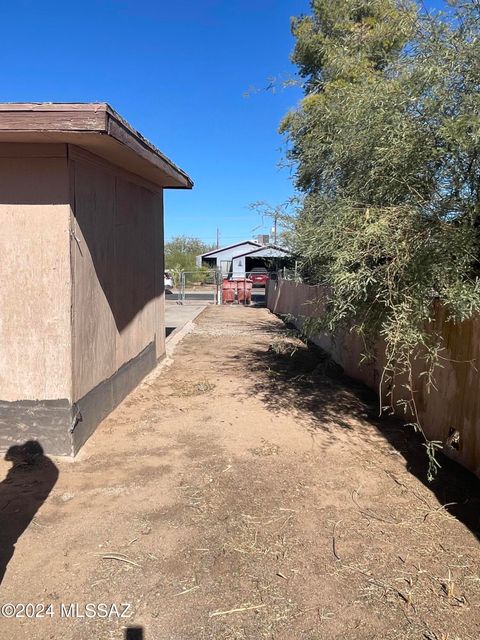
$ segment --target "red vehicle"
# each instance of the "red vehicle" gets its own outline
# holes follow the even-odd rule
[[[254,287],[257,286],[264,287],[269,279],[269,275],[267,269],[263,267],[256,267],[258,268],[253,268],[247,276],[252,282]]]

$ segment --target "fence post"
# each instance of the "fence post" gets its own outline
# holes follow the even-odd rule
[[[208,299],[208,303],[218,304],[222,304],[222,277],[221,272],[217,269],[211,269],[213,270],[208,270],[207,275],[213,279],[207,283],[209,287],[207,292],[212,297]],[[197,272],[182,271],[178,271],[178,291],[177,304],[184,304],[187,302],[186,295],[186,290],[188,278],[192,280],[192,276],[197,275]]]
[[[216,305],[221,305],[222,303],[222,280],[223,280],[221,272],[220,273],[217,268],[214,273],[215,273],[216,295],[216,302],[215,300]]]

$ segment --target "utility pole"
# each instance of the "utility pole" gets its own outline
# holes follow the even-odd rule
[[[218,250],[219,246],[219,242],[220,236],[219,228],[217,226],[216,233],[216,247]]]
[[[265,217],[270,218],[273,222],[273,226],[269,227],[270,231],[270,236],[273,236],[273,244],[277,243],[279,233],[278,226],[278,222],[281,221],[284,214],[284,209],[286,205],[282,205],[272,206],[265,202],[258,202],[251,205],[249,207],[261,215],[262,220],[262,224],[252,230],[252,232],[263,227],[265,224]]]

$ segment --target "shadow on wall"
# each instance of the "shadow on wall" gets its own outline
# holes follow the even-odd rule
[[[77,289],[76,298],[80,307],[91,308],[92,268],[110,308],[118,331],[121,332],[150,301],[164,292],[164,275],[162,271],[162,195],[116,176],[93,165],[75,162],[75,190],[74,213],[77,230],[72,246],[77,277],[75,285]]]
[[[390,417],[378,418],[378,398],[370,389],[346,376],[327,354],[314,345],[305,345],[295,338],[289,336],[289,331],[285,330],[274,337],[267,351],[263,348],[252,346],[246,358],[250,370],[255,370],[261,381],[255,385],[254,394],[265,403],[270,411],[277,414],[298,412],[300,422],[305,415],[313,419],[308,424],[308,428],[312,433],[323,432],[326,443],[335,441],[340,429],[352,432],[359,428],[354,421],[370,423],[405,459],[407,470],[416,477],[431,491],[446,511],[465,525],[480,540],[480,480],[466,469],[440,453],[438,457],[441,467],[432,483],[427,480],[428,461],[421,437],[397,418]],[[364,441],[369,437],[366,430],[359,435]]]
[[[162,195],[137,184],[118,177],[97,165],[75,161],[74,195],[74,216],[78,226],[72,240],[72,249],[75,253],[76,265],[82,264],[89,283],[91,273],[87,270],[91,259],[99,283],[107,299],[118,330],[122,331],[153,298],[161,295],[164,291],[162,230],[163,226],[162,214],[163,210]],[[56,158],[0,158],[2,177],[0,188],[0,202],[4,204],[25,205],[68,205],[70,199],[66,159],[64,156]],[[77,294],[85,297],[84,302],[88,310],[91,306],[91,290],[82,282]]]
[[[8,564],[14,554],[16,542],[32,521],[35,515],[50,493],[57,481],[59,473],[57,468],[51,460],[43,454],[43,449],[38,441],[29,441],[21,445],[10,446],[4,458],[13,464],[4,480],[0,484],[0,583],[1,585]]]

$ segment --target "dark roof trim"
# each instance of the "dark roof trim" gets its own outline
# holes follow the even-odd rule
[[[280,251],[287,254],[291,254],[288,250],[281,247],[277,245],[265,245],[253,250],[252,251],[237,255],[233,257],[233,259],[237,259],[237,258],[249,256],[252,254],[254,254],[263,250],[274,249],[272,250]]]
[[[262,246],[261,244],[251,240],[247,240],[242,242],[227,246],[216,249],[200,255],[199,257],[207,257],[212,256],[217,253],[240,246],[247,244],[250,244],[259,248],[263,247]]]

